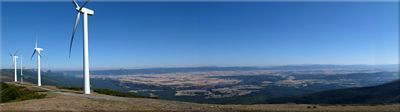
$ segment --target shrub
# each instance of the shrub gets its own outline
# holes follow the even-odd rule
[[[69,87],[63,86],[55,86],[59,89],[67,89],[72,90],[81,91],[84,89],[82,87],[68,86]]]
[[[40,94],[40,93],[29,90],[24,87],[21,87],[9,84],[3,83],[1,83],[0,90],[1,88],[0,95],[0,103],[2,103],[14,101],[19,101],[33,99],[38,99],[46,97],[46,94]]]
[[[122,92],[112,90],[106,89],[96,88],[95,87],[94,92],[96,92],[100,94],[110,95],[115,96],[124,97],[139,98],[157,98],[155,97],[142,96],[134,93]]]
[[[124,97],[139,98],[153,98],[157,99],[157,97],[153,97],[143,96],[133,93],[123,92],[116,91],[108,89],[97,88],[93,88],[94,92],[101,94],[109,95],[114,96]],[[81,87],[72,87],[74,86],[69,87],[61,86],[57,86],[57,88],[61,89],[65,89],[74,90],[81,91],[84,89]]]

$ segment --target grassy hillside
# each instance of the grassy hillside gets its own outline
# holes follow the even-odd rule
[[[296,97],[277,98],[272,100],[269,100],[268,103],[295,103],[318,104],[371,104],[394,103],[400,103],[400,80],[397,80],[392,82],[376,86],[365,87],[351,88],[332,90],[314,93]]]
[[[18,101],[32,99],[37,99],[46,97],[46,94],[41,94],[37,92],[29,90],[23,87],[16,86],[14,85],[8,84],[1,82],[0,87],[1,91],[0,92],[0,103],[2,103],[14,101]]]
[[[62,86],[69,87],[82,87],[83,83],[83,78],[81,77],[76,77],[75,75],[71,74],[66,74],[62,72],[42,71],[41,76],[42,81],[42,85]],[[127,89],[118,85],[119,84],[114,81],[110,80],[106,80],[94,78],[92,78],[91,81],[91,87],[96,88],[102,88],[114,90],[119,91],[129,91],[129,89]],[[14,71],[11,69],[1,69],[0,72],[0,78],[2,82],[10,82],[14,80]],[[23,69],[24,77],[24,81],[26,82],[37,83],[37,71],[35,70],[29,69],[25,69],[24,71]],[[18,74],[18,81],[20,81],[20,77]],[[18,69],[18,73],[20,73],[19,71]]]
[[[153,97],[143,96],[133,93],[129,92],[124,92],[116,91],[108,89],[98,88],[94,88],[93,91],[97,93],[102,94],[114,96],[124,97],[137,98],[150,98],[157,99],[157,97]],[[56,86],[57,88],[62,89],[67,89],[72,90],[81,91],[84,89],[81,87],[70,87],[60,86]]]

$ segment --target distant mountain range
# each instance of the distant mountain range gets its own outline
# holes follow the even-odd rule
[[[395,81],[384,84],[376,86],[364,87],[349,88],[343,89],[331,90],[314,93],[295,97],[289,97],[277,98],[266,101],[269,103],[290,103],[313,104],[371,104],[394,103],[400,103],[400,79]]]

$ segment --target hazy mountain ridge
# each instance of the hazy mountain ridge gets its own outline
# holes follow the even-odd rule
[[[391,82],[380,85],[375,86],[363,87],[349,88],[333,90],[324,91],[310,94],[308,94],[296,97],[290,97],[272,99],[266,102],[271,103],[285,103],[320,104],[372,104],[395,103],[400,103],[400,80],[396,80]]]

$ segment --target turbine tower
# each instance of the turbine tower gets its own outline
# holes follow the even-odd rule
[[[36,52],[37,56],[37,66],[38,72],[37,70],[38,74],[37,72],[38,76],[38,81],[37,82],[38,86],[41,86],[41,71],[40,64],[41,66],[40,62],[41,56],[41,51],[43,51],[43,49],[42,48],[38,48],[37,45],[37,39],[38,41],[37,37],[36,35],[36,38],[35,47],[33,53],[31,57],[31,61]]]
[[[21,54],[20,61],[20,66],[21,70],[20,72],[21,76],[20,74],[21,81],[21,84],[23,84],[23,71],[22,60],[22,56]]]
[[[14,82],[17,82],[17,60],[18,56],[16,55],[18,51],[13,54],[10,53],[11,58],[12,57],[14,68]]]
[[[83,14],[83,60],[84,78],[84,94],[90,94],[90,82],[89,69],[89,65],[88,40],[88,15],[92,16],[94,13],[94,11],[87,8],[85,8],[85,6],[88,2],[88,0],[84,2],[82,6],[79,6],[77,2],[74,0],[72,0],[75,6],[76,6],[77,14],[75,22],[71,39],[70,43],[69,54],[69,58],[71,55],[71,50],[75,32],[76,32],[77,26],[78,23],[80,18],[80,14]]]

